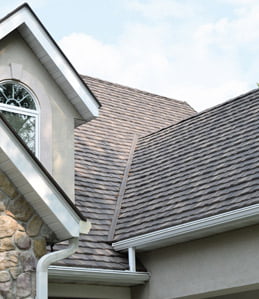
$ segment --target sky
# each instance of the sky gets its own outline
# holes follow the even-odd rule
[[[80,74],[87,75],[188,102],[193,108],[199,111],[209,108],[257,87],[259,79],[259,0],[72,0],[27,0],[28,3]],[[0,0],[0,18],[24,2],[17,0]]]

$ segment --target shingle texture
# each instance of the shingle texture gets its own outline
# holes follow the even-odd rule
[[[84,76],[83,78],[91,90],[101,103],[102,107],[98,118],[76,129],[75,134],[75,179],[76,204],[79,209],[92,223],[90,234],[81,237],[79,250],[74,256],[59,263],[64,265],[97,268],[115,269],[122,270],[128,269],[127,256],[114,251],[107,240],[122,179],[130,151],[134,133],[143,136],[177,122],[195,113],[193,109],[186,103],[100,80]]]
[[[255,90],[202,113],[196,115],[160,131],[140,138],[136,148],[116,229],[115,241],[124,239],[199,219],[233,210],[257,203],[259,203],[259,91]]]

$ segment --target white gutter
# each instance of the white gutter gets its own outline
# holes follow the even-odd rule
[[[55,282],[60,281],[62,282],[83,284],[88,283],[95,283],[107,285],[120,286],[132,286],[142,284],[149,280],[150,274],[146,272],[135,272],[119,270],[96,269],[75,267],[55,266],[49,266],[49,281],[54,280]]]
[[[69,240],[69,246],[65,249],[58,251],[49,253],[40,258],[37,265],[36,274],[36,299],[48,299],[48,268],[50,264],[62,259],[63,259],[71,255],[77,250],[78,246],[78,238],[73,238]]]
[[[149,250],[172,245],[178,243],[211,235],[259,223],[259,204],[250,206],[213,216],[183,224],[152,232],[113,243],[112,246],[117,251],[124,251],[134,247],[137,250]]]

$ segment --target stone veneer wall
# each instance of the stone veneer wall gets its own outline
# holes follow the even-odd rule
[[[39,216],[19,193],[15,187],[7,177],[0,171],[0,299],[20,299],[24,298],[29,299],[35,298],[36,289],[35,282],[37,260],[46,253],[46,244],[53,236],[48,227],[44,224]]]

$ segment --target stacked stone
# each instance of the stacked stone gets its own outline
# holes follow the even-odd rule
[[[11,182],[4,174],[0,172],[0,299],[20,299],[24,298],[29,299],[35,298],[36,289],[35,282],[35,277],[37,260],[46,253],[46,242],[51,236],[51,232],[38,215],[26,201],[17,191],[15,187]]]

